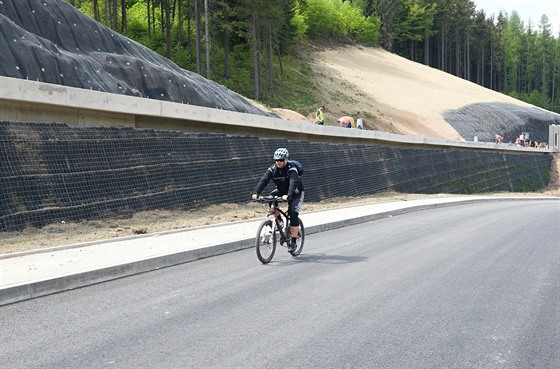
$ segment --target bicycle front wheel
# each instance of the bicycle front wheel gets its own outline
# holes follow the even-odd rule
[[[273,224],[271,220],[264,220],[260,225],[257,232],[256,245],[256,251],[258,259],[264,264],[269,263],[273,258],[275,253],[277,240],[276,236],[276,232],[273,231]]]
[[[294,251],[290,251],[291,256],[298,256],[302,252],[304,244],[305,236],[305,229],[302,220],[298,217],[299,226],[298,237],[296,241],[296,248]],[[291,235],[290,231],[289,226],[287,230],[287,235]]]

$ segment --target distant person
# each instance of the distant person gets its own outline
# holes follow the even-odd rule
[[[502,142],[503,138],[501,135],[497,134],[495,136],[495,143],[498,144]]]
[[[338,122],[340,127],[350,128],[354,128],[355,126],[354,120],[352,117],[346,116],[344,116],[339,118],[338,117],[337,122]]]
[[[323,105],[321,105],[318,109],[316,113],[315,122],[315,124],[320,125],[324,125],[324,115],[323,110],[325,109]]]
[[[520,134],[519,139],[519,146],[524,147],[525,147],[525,136],[522,132],[522,134]]]
[[[357,129],[363,129],[363,120],[360,118],[358,118],[356,122],[356,125]]]

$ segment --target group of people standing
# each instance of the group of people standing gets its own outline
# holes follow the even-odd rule
[[[529,147],[546,148],[549,146],[544,142],[537,142],[537,141],[530,138],[528,133],[523,132],[518,136],[513,144],[510,141],[509,145],[514,145],[518,147]],[[498,144],[502,143],[503,139],[503,136],[496,134],[494,138],[494,143]]]
[[[347,116],[343,116],[337,119],[337,121],[340,127],[349,128],[356,128],[356,125],[353,117]],[[314,123],[318,125],[324,125],[324,110],[325,108],[322,104],[317,110],[315,115],[315,119]],[[362,128],[360,125],[358,128]]]

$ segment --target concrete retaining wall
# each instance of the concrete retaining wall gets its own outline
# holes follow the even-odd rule
[[[326,126],[319,126],[305,122],[297,122],[280,119],[200,107],[187,104],[182,104],[123,95],[119,95],[5,77],[0,77],[0,121],[44,123],[64,123],[74,126],[115,126],[139,128],[150,128],[191,132],[209,132],[233,134],[244,134],[265,137],[281,137],[310,141],[358,143],[374,143],[395,146],[418,147],[458,148],[469,150],[496,150],[512,152],[532,152],[549,153],[550,149],[529,149],[512,146],[481,142],[463,142],[393,134],[381,132]]]

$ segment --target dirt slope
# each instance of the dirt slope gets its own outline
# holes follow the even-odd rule
[[[401,134],[441,138],[461,139],[460,135],[443,119],[442,114],[449,109],[456,109],[470,104],[484,102],[503,102],[528,107],[533,106],[441,71],[406,59],[381,49],[356,46],[317,49],[310,54],[318,85],[322,88],[326,110],[326,124],[336,125],[336,118],[343,115],[349,115],[362,118],[367,128]],[[288,119],[313,121],[313,116],[304,117],[284,111],[276,111],[279,115]]]

